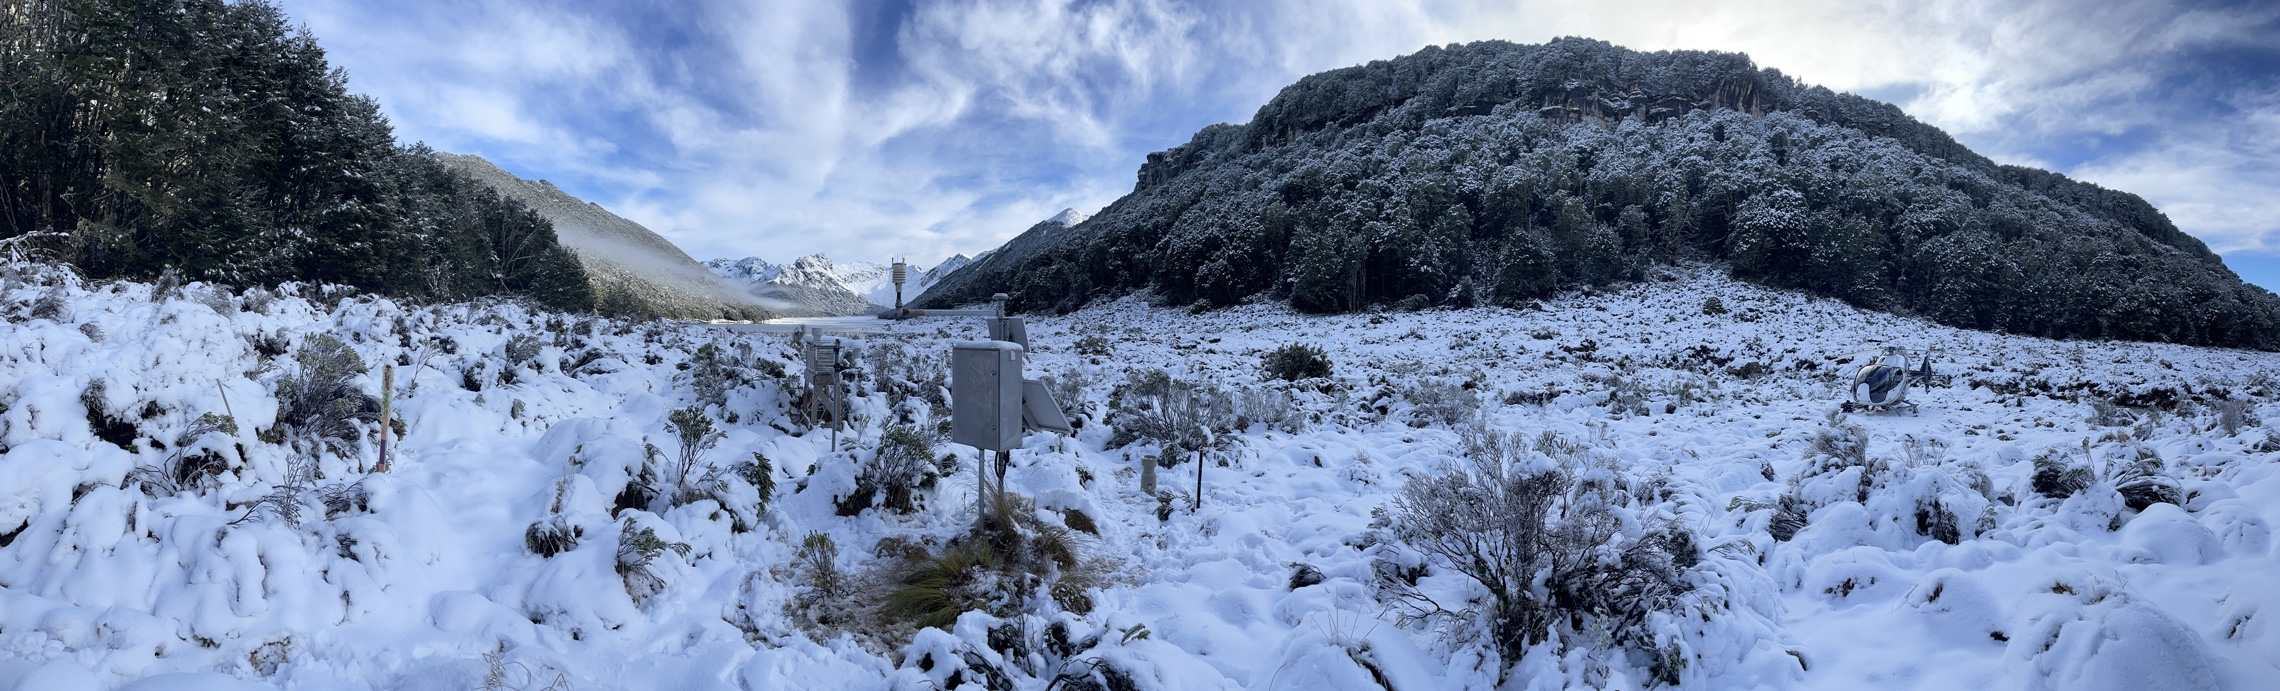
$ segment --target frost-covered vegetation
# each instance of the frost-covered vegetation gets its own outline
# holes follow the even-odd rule
[[[596,298],[576,258],[558,243],[552,224],[536,212],[436,160],[424,145],[399,146],[378,102],[346,91],[346,74],[330,67],[316,41],[265,0],[156,2],[132,0],[36,0],[9,4],[0,23],[0,181],[0,236],[53,250],[95,276],[273,285],[285,282],[326,282],[417,300],[462,300],[485,295],[520,295],[566,310],[592,310]]]
[[[1224,306],[1265,295],[1314,312],[1523,303],[1565,290],[1639,280],[1661,263],[1698,257],[1728,262],[1734,276],[1765,285],[1800,288],[1869,308],[1917,314],[1947,325],[2062,338],[2105,338],[2280,349],[2280,296],[2240,282],[2215,255],[2138,197],[2027,168],[1996,165],[1889,105],[1800,83],[1737,54],[1684,51],[1641,53],[1579,38],[1538,45],[1487,42],[1426,49],[1404,57],[1313,75],[1285,89],[1246,124],[1207,127],[1186,144],[1149,156],[1134,191],[1068,232],[1044,227],[951,276],[918,300],[919,307],[952,307],[1008,291],[1017,310],[1062,312],[1145,289],[1165,304]]]
[[[0,688],[105,688],[133,681],[288,688],[1486,689],[1491,688],[2258,688],[2275,684],[2271,523],[2280,520],[2280,440],[2262,421],[2277,412],[2273,354],[2135,343],[2063,342],[1950,329],[1733,281],[1693,266],[1621,290],[1556,297],[1533,307],[1308,316],[1265,304],[1194,314],[1126,299],[1031,322],[1030,372],[1048,376],[1078,433],[1031,436],[1003,467],[945,439],[948,345],[983,331],[972,319],[887,322],[856,344],[840,440],[803,422],[804,384],[786,338],[550,313],[505,301],[415,307],[296,284],[272,290],[89,281],[56,266],[16,263],[0,274]],[[1915,417],[1834,413],[1863,338],[1894,335],[1943,349]],[[1329,376],[1269,377],[1261,362],[1288,344],[1316,344]],[[382,366],[396,371],[390,417],[378,414]],[[394,428],[387,473],[375,471],[380,426]]]

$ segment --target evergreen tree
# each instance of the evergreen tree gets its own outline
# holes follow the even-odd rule
[[[416,299],[446,300],[498,294],[524,295],[561,309],[591,309],[594,303],[580,266],[558,243],[546,219],[434,161],[424,146],[399,147],[376,102],[346,91],[346,74],[329,66],[321,47],[265,0],[19,0],[0,19],[0,132],[0,235],[35,234],[94,276],[149,277],[171,267],[187,278],[245,285],[300,281],[329,282]]]

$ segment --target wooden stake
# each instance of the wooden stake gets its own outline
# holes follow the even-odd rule
[[[379,461],[374,468],[375,472],[388,472],[389,468],[387,460],[388,443],[391,430],[391,415],[393,384],[393,365],[383,365],[383,391],[381,399],[380,422]]]

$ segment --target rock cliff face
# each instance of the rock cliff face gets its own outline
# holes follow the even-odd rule
[[[805,313],[794,304],[772,304],[708,270],[669,241],[641,225],[563,192],[548,182],[521,179],[478,156],[436,152],[436,158],[539,212],[553,223],[560,244],[570,249],[582,264],[603,312],[673,318],[755,320]]]

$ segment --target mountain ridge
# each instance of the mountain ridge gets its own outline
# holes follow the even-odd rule
[[[544,180],[526,180],[477,155],[434,152],[434,158],[533,209],[551,221],[560,243],[577,257],[594,288],[599,308],[606,313],[642,314],[673,318],[720,319],[756,321],[798,311],[769,306],[715,275],[668,240],[635,222],[616,215],[594,203],[578,199]]]

